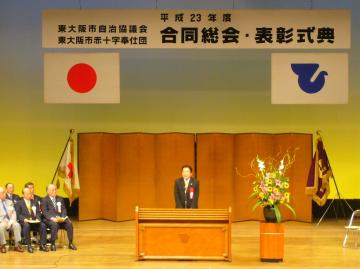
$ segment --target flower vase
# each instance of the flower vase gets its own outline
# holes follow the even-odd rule
[[[263,208],[263,213],[265,221],[271,223],[276,223],[277,221],[275,212],[275,208],[271,206],[268,205]]]

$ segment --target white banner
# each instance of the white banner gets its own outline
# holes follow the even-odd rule
[[[271,65],[271,100],[272,104],[348,104],[348,57],[347,53],[279,53],[272,54]]]
[[[147,10],[141,9],[125,10],[121,9],[109,10],[89,10],[43,10],[42,47],[47,48],[184,48],[243,49],[247,48],[264,49],[321,49],[350,48],[351,24],[351,10],[206,10]]]
[[[120,57],[119,53],[49,53],[44,53],[44,99],[45,103],[58,103],[87,104],[91,103],[95,104],[100,103],[120,103]]]

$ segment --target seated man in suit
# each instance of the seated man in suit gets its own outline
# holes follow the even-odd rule
[[[23,250],[20,243],[21,239],[21,229],[20,225],[17,221],[16,211],[15,210],[12,201],[5,199],[5,189],[2,187],[0,187],[0,253],[6,253],[6,247],[5,232],[11,230],[14,234],[15,242],[15,246],[14,250],[19,252],[23,252]]]
[[[197,179],[191,177],[192,175],[192,167],[189,165],[184,165],[182,168],[182,177],[175,181],[174,190],[175,200],[176,204],[176,208],[198,208],[199,187],[199,183]]]
[[[77,249],[73,242],[73,226],[70,220],[67,215],[67,211],[62,198],[56,195],[56,186],[52,184],[49,184],[46,189],[48,194],[47,196],[43,198],[42,202],[44,221],[51,231],[51,250],[56,251],[55,241],[57,237],[57,233],[59,228],[65,229],[67,232],[69,243],[69,248],[73,250]]]
[[[40,210],[41,215],[42,213],[42,207],[41,203],[42,199],[41,197],[35,194],[34,193],[34,183],[30,182],[27,182],[24,186],[24,188],[28,188],[30,190],[31,196],[31,200],[34,200],[37,205],[38,203]],[[34,236],[37,236],[37,231],[34,231]]]
[[[30,190],[31,194],[31,199],[34,200],[41,208],[41,203],[42,199],[41,197],[35,194],[34,193],[34,183],[30,182],[27,182],[24,186],[24,188],[28,188]]]
[[[29,188],[23,188],[23,198],[19,200],[15,206],[18,220],[21,225],[23,234],[25,238],[25,240],[27,247],[29,253],[33,253],[33,249],[31,244],[30,231],[38,231],[40,234],[40,251],[44,251],[46,252],[49,250],[46,246],[46,228],[45,224],[41,220],[41,214],[39,204],[32,199],[31,200],[32,195]]]
[[[13,202],[14,206],[19,199],[20,201],[20,196],[19,196],[16,194],[14,194],[14,184],[10,183],[8,183],[5,185],[6,191],[6,199],[11,200]]]

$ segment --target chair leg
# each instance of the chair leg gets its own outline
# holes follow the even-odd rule
[[[8,235],[9,243],[9,247],[11,246],[15,246],[15,244],[14,235],[12,230],[9,230]]]
[[[347,230],[345,236],[345,237],[343,241],[343,247],[346,247],[346,243],[348,238],[348,234],[349,230]]]
[[[58,243],[59,247],[61,247],[65,248],[66,246],[66,240],[65,235],[66,237],[65,230],[61,229],[59,229],[58,232]]]

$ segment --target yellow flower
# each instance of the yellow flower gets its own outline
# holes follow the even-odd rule
[[[257,194],[258,190],[258,186],[256,186],[253,188],[254,192],[256,192]]]
[[[271,185],[273,182],[273,180],[271,179],[267,179],[266,182],[266,184]]]
[[[278,193],[279,192],[278,188],[274,188],[273,191],[274,193]]]
[[[264,193],[262,192],[259,193],[259,198],[263,199],[262,198],[264,197]]]
[[[287,189],[289,188],[289,185],[286,181],[284,184],[284,188]]]
[[[272,187],[268,187],[268,192],[272,192]]]

